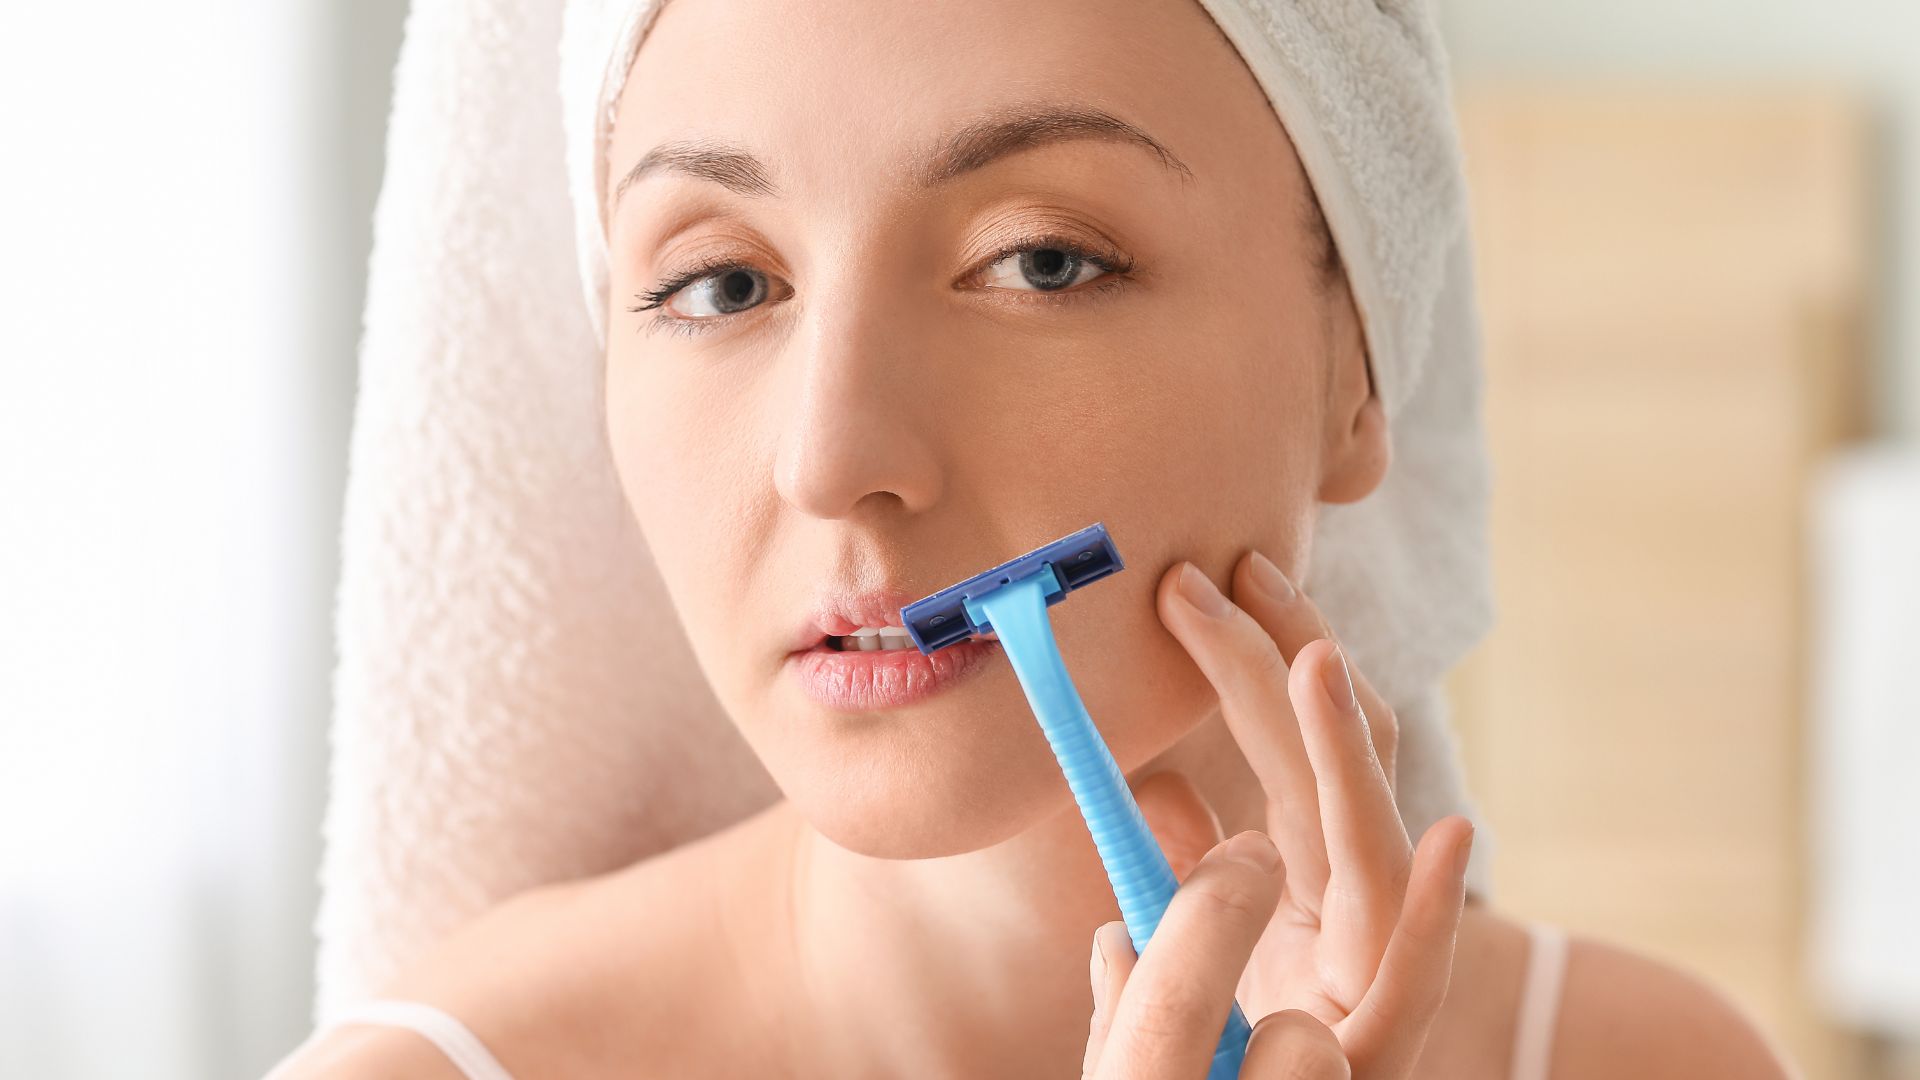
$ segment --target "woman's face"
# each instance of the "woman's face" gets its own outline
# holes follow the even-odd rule
[[[608,431],[622,485],[714,691],[786,794],[820,831],[849,849],[890,857],[940,856],[995,844],[1067,805],[1067,790],[1005,657],[996,648],[970,676],[915,704],[857,711],[823,704],[803,692],[796,650],[824,603],[875,592],[916,599],[1096,521],[1105,523],[1128,568],[1048,609],[1077,687],[1124,770],[1164,752],[1217,708],[1212,690],[1155,614],[1156,580],[1183,557],[1220,580],[1248,546],[1299,572],[1318,499],[1359,498],[1384,469],[1384,436],[1356,447],[1356,416],[1371,406],[1357,321],[1345,292],[1322,279],[1307,183],[1285,133],[1239,56],[1192,0],[1132,4],[1122,19],[1105,0],[880,5],[859,0],[675,0],[650,31],[620,97],[609,159],[610,330],[605,369]],[[655,150],[644,176],[623,179]]]

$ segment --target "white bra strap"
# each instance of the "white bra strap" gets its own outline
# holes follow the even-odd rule
[[[1512,1058],[1511,1080],[1548,1080],[1554,1034],[1568,952],[1568,940],[1564,930],[1551,924],[1528,922],[1530,945],[1527,967],[1516,1024]]]
[[[373,999],[349,1004],[328,1020],[327,1027],[353,1023],[363,1023],[407,1028],[429,1040],[470,1080],[512,1080],[511,1076],[470,1030],[453,1016],[433,1006],[421,1002],[387,999]]]

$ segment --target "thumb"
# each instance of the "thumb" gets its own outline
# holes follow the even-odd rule
[[[1144,778],[1133,785],[1133,795],[1149,827],[1170,863],[1177,880],[1183,881],[1201,858],[1224,838],[1221,823],[1211,807],[1185,774],[1175,771],[1162,771]]]

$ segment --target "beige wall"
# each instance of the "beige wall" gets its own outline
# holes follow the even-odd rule
[[[1500,905],[1646,950],[1707,974],[1759,1017],[1816,1076],[1854,1075],[1846,1046],[1824,1026],[1803,990],[1803,723],[1806,604],[1802,593],[1804,500],[1810,468],[1825,449],[1859,427],[1870,189],[1867,126],[1857,106],[1829,95],[1474,85],[1461,95],[1487,326],[1488,418],[1496,481],[1492,519],[1498,627],[1455,683],[1470,776],[1499,843],[1494,882]]]
[[[1726,86],[1816,82],[1844,89],[1869,109],[1875,130],[1876,234],[1885,241],[1873,258],[1886,302],[1869,318],[1875,345],[1869,372],[1872,384],[1868,415],[1877,430],[1910,441],[1920,439],[1920,4],[1907,0],[1682,0],[1433,0],[1457,75],[1467,82],[1501,79],[1650,80]]]

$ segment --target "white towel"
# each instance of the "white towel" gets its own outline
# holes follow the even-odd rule
[[[653,0],[571,0],[563,19],[558,0],[415,0],[401,57],[376,231],[343,543],[333,771],[321,918],[320,1019],[334,1004],[365,994],[454,923],[523,886],[617,866],[733,821],[770,800],[775,791],[706,689],[611,474],[596,394],[606,254],[599,221],[606,121],[629,61],[657,7]],[[1348,268],[1395,441],[1395,462],[1381,490],[1323,515],[1306,584],[1402,720],[1400,800],[1413,834],[1450,812],[1471,812],[1437,682],[1490,621],[1484,526],[1487,473],[1480,422],[1479,344],[1457,136],[1437,34],[1423,6],[1398,0],[1202,0],[1264,88],[1295,143]],[[1475,843],[1469,885],[1485,893],[1486,837]]]

